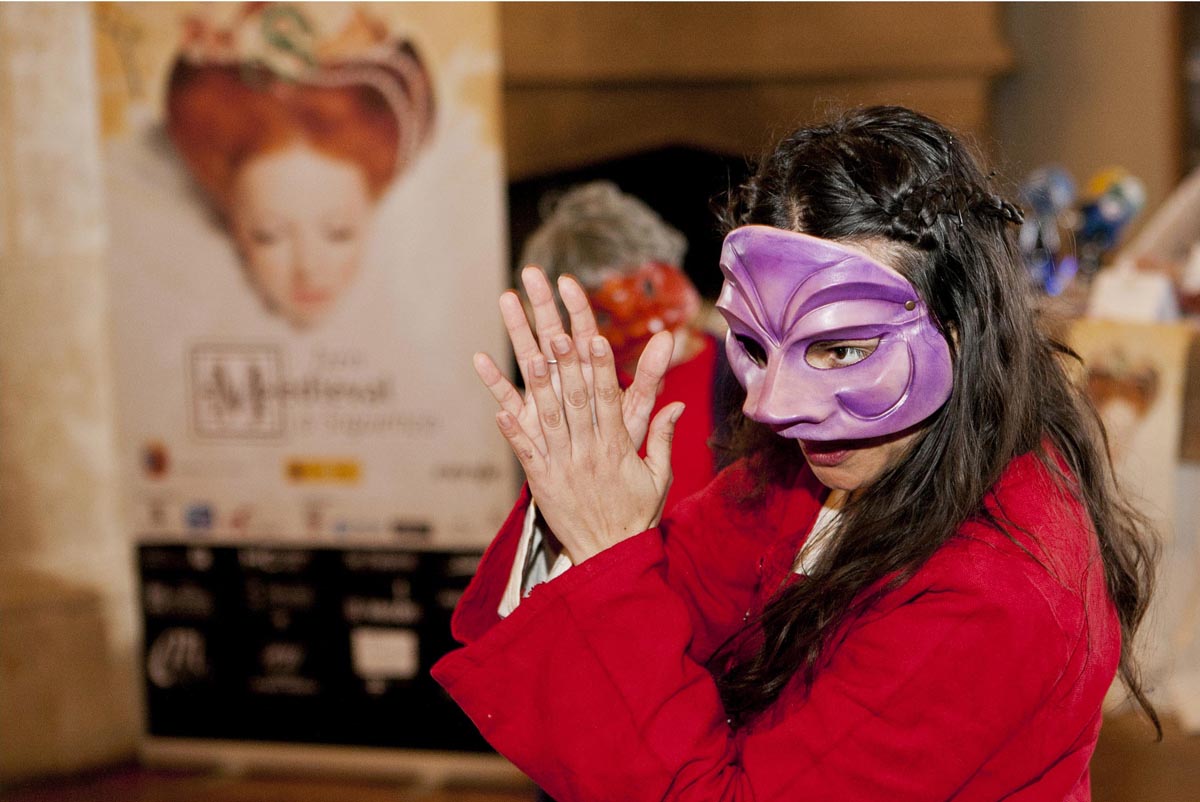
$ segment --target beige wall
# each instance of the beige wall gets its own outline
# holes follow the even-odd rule
[[[86,3],[48,4],[0,4],[0,783],[43,773],[77,770],[132,754],[140,728],[131,550],[119,523],[105,274],[102,175],[98,139],[90,8]]]
[[[1011,73],[997,82],[992,111],[993,152],[1001,158],[1003,171],[1017,180],[1034,167],[1050,162],[1062,163],[1081,183],[1104,167],[1120,165],[1146,181],[1149,211],[1154,209],[1178,182],[1182,151],[1181,63],[1178,44],[1177,5],[1165,3],[1085,3],[1015,3],[1003,5],[1004,32],[1017,60]]]

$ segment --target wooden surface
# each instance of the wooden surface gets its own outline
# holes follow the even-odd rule
[[[529,783],[481,784],[432,787],[360,779],[348,776],[235,776],[122,767],[98,774],[28,785],[0,792],[0,802],[534,802],[535,790]],[[1155,744],[1147,724],[1132,715],[1121,715],[1106,721],[1092,765],[1093,802],[1197,802],[1200,798],[1200,736],[1185,736],[1174,722],[1167,720],[1165,741]]]
[[[393,782],[365,780],[351,777],[237,776],[192,772],[143,769],[131,765],[69,780],[38,783],[0,792],[2,802],[533,802],[537,791],[531,784],[486,787],[475,785],[431,787]]]
[[[766,82],[679,86],[657,84],[626,88],[609,85],[507,88],[505,93],[506,145],[510,180],[581,167],[647,150],[681,144],[720,152],[757,157],[771,148],[779,137],[801,124],[822,116],[827,110],[882,103],[908,104],[961,130],[980,132],[987,126],[986,83],[974,79],[949,77],[934,79],[887,79],[852,81]]]
[[[757,156],[788,130],[819,117],[829,108],[878,103],[898,103],[918,108],[968,132],[986,134],[991,80],[1012,66],[1012,55],[1002,36],[997,3],[840,4],[684,3],[507,3],[500,5],[508,174],[515,181],[668,145],[696,146],[727,153]]]
[[[1157,744],[1147,723],[1131,714],[1111,717],[1105,723],[1092,763],[1092,802],[1197,802],[1200,798],[1200,735],[1185,735],[1174,720],[1164,719],[1164,740]]]
[[[948,72],[989,76],[1011,64],[1011,54],[1000,34],[999,9],[995,3],[742,3],[505,3],[501,5],[501,32],[507,85],[661,81],[721,81],[754,78],[844,78],[885,75],[896,77]]]

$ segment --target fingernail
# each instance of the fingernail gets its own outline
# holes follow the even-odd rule
[[[565,355],[569,352],[570,346],[570,339],[564,334],[559,334],[554,337],[552,341],[552,347],[555,353],[561,355]]]
[[[548,367],[545,358],[539,354],[532,361],[532,372],[535,377],[540,378],[546,377],[548,373]]]
[[[670,420],[672,424],[676,423],[684,412],[686,405],[681,405],[670,415]]]
[[[603,337],[599,336],[595,336],[591,339],[590,346],[591,353],[595,356],[603,356],[605,353],[605,341]]]

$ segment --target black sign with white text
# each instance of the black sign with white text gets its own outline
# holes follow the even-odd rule
[[[429,667],[454,646],[449,634],[449,617],[478,563],[479,552],[197,545],[174,543],[144,543],[139,550],[145,633],[145,672],[150,735],[482,752],[489,749],[474,727],[429,676]]]

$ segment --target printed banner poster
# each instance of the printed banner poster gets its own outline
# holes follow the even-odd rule
[[[1137,645],[1143,675],[1156,702],[1163,708],[1190,709],[1194,704],[1183,683],[1190,682],[1187,669],[1198,598],[1194,560],[1189,558],[1193,539],[1184,519],[1176,514],[1181,508],[1177,492],[1189,492],[1179,481],[1179,447],[1184,405],[1184,382],[1194,330],[1188,324],[1153,324],[1083,319],[1072,324],[1067,342],[1083,358],[1082,380],[1104,424],[1113,461],[1123,488],[1154,528],[1161,550],[1155,594]],[[1125,699],[1119,684],[1110,695],[1112,702]]]
[[[483,4],[164,4],[98,4],[97,43],[108,176],[113,318],[123,467],[132,526],[140,538],[445,549],[482,547],[500,524],[513,499],[514,465],[494,426],[494,404],[472,374],[472,352],[505,353],[495,302],[508,274],[505,247],[495,9]]]

